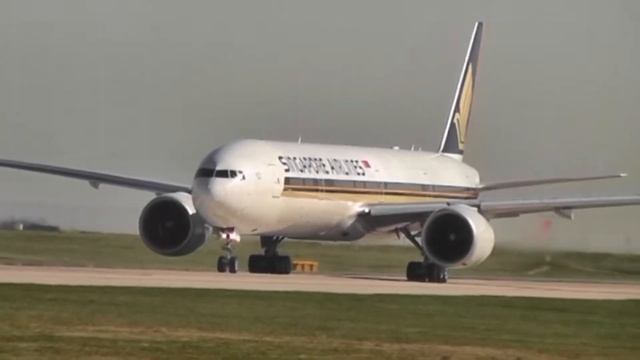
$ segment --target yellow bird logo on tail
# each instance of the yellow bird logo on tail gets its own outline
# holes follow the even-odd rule
[[[464,144],[466,137],[473,94],[473,64],[469,64],[465,77],[458,110],[455,115],[454,122],[456,126],[458,138],[458,144],[460,149],[464,149]]]

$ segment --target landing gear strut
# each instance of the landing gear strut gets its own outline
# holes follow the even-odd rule
[[[424,259],[423,261],[412,261],[407,264],[406,273],[406,277],[408,281],[438,283],[446,283],[448,279],[448,274],[447,269],[429,260],[424,249],[417,240],[415,236],[406,228],[402,228],[397,230],[414,245],[421,253]]]
[[[224,254],[218,257],[217,264],[217,271],[223,273],[228,271],[230,273],[237,273],[239,266],[238,260],[234,253],[233,244],[239,242],[240,238],[238,234],[233,230],[229,231],[221,231],[220,235],[224,242],[222,249]]]
[[[292,269],[292,262],[290,257],[285,255],[279,255],[277,249],[278,245],[284,240],[284,237],[263,236],[259,239],[265,255],[258,254],[254,254],[249,257],[248,265],[250,273],[259,273],[282,274],[290,274]]]
[[[237,257],[233,255],[232,243],[226,241],[222,248],[224,255],[218,256],[217,267],[217,271],[222,273],[225,272],[233,273],[237,273],[239,264]]]

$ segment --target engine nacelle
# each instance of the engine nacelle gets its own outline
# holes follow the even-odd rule
[[[146,246],[158,254],[169,256],[179,256],[191,253],[200,247],[206,240],[205,221],[197,214],[190,194],[179,192],[178,193],[164,194],[155,198],[146,205],[139,218],[139,232]]]
[[[464,267],[476,265],[484,261],[491,253],[495,243],[493,229],[485,218],[474,208],[464,205],[454,205],[435,211],[428,219],[423,228],[421,241],[428,257],[432,261],[442,266],[449,267]]]

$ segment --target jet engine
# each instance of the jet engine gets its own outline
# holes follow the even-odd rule
[[[164,194],[155,198],[146,205],[139,218],[139,232],[146,246],[158,254],[169,256],[178,256],[190,254],[200,247],[205,242],[207,234],[204,221],[197,213],[193,204],[191,195],[186,193],[178,192],[179,193]]]
[[[494,245],[494,232],[487,220],[474,208],[464,205],[454,205],[436,211],[428,218],[423,228],[421,240],[424,249],[429,260],[447,268],[472,266],[483,262],[492,252]]]

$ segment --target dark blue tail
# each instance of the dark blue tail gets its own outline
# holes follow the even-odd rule
[[[444,135],[439,150],[440,153],[453,155],[462,159],[464,152],[464,147],[473,97],[473,93],[478,65],[478,61],[483,27],[483,22],[476,22],[458,84]]]

